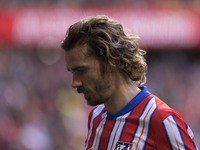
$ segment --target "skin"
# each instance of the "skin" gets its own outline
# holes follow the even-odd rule
[[[133,81],[127,82],[122,74],[116,70],[114,71],[106,72],[103,76],[100,70],[100,64],[96,58],[92,56],[87,56],[86,54],[88,49],[87,45],[82,45],[80,46],[76,46],[65,53],[65,59],[68,72],[69,70],[72,74],[72,88],[76,88],[78,93],[83,93],[88,104],[92,106],[94,106],[100,104],[104,104],[107,111],[112,115],[116,113],[122,109],[132,98],[140,92],[140,90]]]

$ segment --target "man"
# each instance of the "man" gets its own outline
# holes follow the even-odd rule
[[[129,35],[125,33],[121,24],[107,16],[99,15],[82,20],[70,26],[62,43],[62,47],[65,51],[65,57],[67,68],[73,74],[72,87],[77,89],[77,93],[83,93],[88,104],[92,106],[97,106],[89,113],[88,128],[88,134],[85,145],[85,150],[143,150],[141,149],[152,150],[156,149],[163,150],[167,150],[171,149],[176,150],[182,150],[186,149],[193,150],[197,149],[193,140],[193,134],[191,130],[178,113],[154,95],[151,94],[145,86],[141,86],[146,82],[146,73],[147,67],[144,56],[146,52],[140,49],[137,42],[138,37],[135,35]]]

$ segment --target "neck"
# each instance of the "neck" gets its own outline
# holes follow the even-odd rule
[[[119,111],[129,103],[133,98],[134,97],[141,91],[137,86],[135,83],[131,83],[131,84],[124,81],[120,82],[122,80],[116,80],[118,81],[115,87],[115,91],[114,92],[110,99],[104,104],[107,111],[112,115],[116,114]]]

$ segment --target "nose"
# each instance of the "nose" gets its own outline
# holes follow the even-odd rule
[[[73,75],[72,84],[72,88],[77,88],[82,86],[82,80],[81,82],[80,78],[76,77],[78,76]]]

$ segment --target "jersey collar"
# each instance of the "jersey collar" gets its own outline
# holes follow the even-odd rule
[[[135,108],[144,98],[151,94],[148,90],[146,86],[145,86],[138,87],[142,90],[127,104],[127,105],[118,112],[116,114],[112,115],[107,112],[107,118],[110,120],[116,119],[116,118],[129,112]]]

